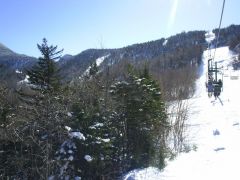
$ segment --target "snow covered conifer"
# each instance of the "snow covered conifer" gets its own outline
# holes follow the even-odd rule
[[[117,110],[118,122],[115,123],[120,124],[120,139],[118,146],[122,151],[120,155],[124,162],[126,170],[130,170],[136,168],[146,167],[150,165],[157,166],[161,169],[164,165],[164,161],[166,148],[165,143],[165,137],[169,128],[163,100],[161,98],[160,88],[155,81],[151,79],[151,78],[145,70],[142,75],[138,76],[129,73],[129,76],[125,80],[118,82],[113,85],[111,90],[113,97],[117,103]]]

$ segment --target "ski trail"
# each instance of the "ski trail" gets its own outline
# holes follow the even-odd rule
[[[191,137],[191,142],[196,144],[198,148],[196,152],[191,152],[186,154],[182,154],[173,161],[169,163],[165,170],[161,174],[161,179],[166,180],[188,180],[219,179],[217,180],[226,179],[236,180],[240,178],[238,171],[238,167],[240,166],[240,158],[239,154],[240,150],[240,142],[239,140],[240,136],[239,125],[240,111],[238,107],[240,87],[239,81],[231,81],[229,77],[224,77],[224,89],[219,98],[215,99],[214,97],[209,98],[206,91],[205,84],[207,68],[207,59],[205,55],[209,52],[205,51],[204,56],[204,64],[203,62],[204,70],[197,82],[197,90],[194,98],[190,101],[191,105],[190,124],[199,124],[199,126],[193,126],[189,129]],[[216,52],[216,61],[221,61],[222,65],[226,66],[231,58],[231,54],[226,46],[222,48],[218,48]]]
[[[207,63],[209,51],[205,51],[203,55],[203,61],[200,78],[196,82],[197,89],[193,98],[189,100],[190,109],[189,120],[189,126],[187,134],[189,134],[189,143],[197,145],[197,150],[186,153],[182,153],[172,161],[169,161],[167,167],[162,172],[154,170],[151,170],[151,167],[141,170],[136,170],[133,175],[129,176],[131,180],[202,180],[206,179],[219,180],[225,180],[227,179],[236,180],[240,179],[239,169],[240,165],[240,140],[240,113],[239,104],[240,100],[239,96],[240,90],[240,82],[239,78],[231,79],[230,75],[232,70],[229,65],[232,55],[229,51],[228,47],[223,47],[221,48],[217,48],[216,53],[215,60],[219,62],[219,65],[223,66],[224,71],[223,80],[223,91],[219,97],[215,99],[214,97],[209,98],[207,93],[205,84],[207,68]],[[129,180],[128,178],[124,180]]]

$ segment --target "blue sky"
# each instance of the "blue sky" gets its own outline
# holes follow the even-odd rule
[[[60,48],[64,48],[64,54],[77,54],[89,48],[117,48],[129,45],[167,37],[183,31],[196,30],[210,30],[218,26],[221,10],[222,0],[0,0],[0,15],[1,19],[0,34],[0,42],[16,52],[38,57],[39,55],[36,44],[41,42],[43,37],[47,38],[50,44],[56,45]],[[240,15],[239,10],[240,4],[240,0],[226,0],[226,4],[222,26],[225,27],[231,24],[240,24]]]

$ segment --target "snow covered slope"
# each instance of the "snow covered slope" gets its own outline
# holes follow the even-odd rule
[[[215,59],[218,63],[218,67],[223,66],[223,91],[217,100],[213,97],[209,98],[205,86],[207,67],[207,62],[209,54],[209,51],[205,51],[203,55],[203,70],[200,77],[197,81],[197,90],[195,96],[189,101],[191,109],[189,120],[189,131],[191,142],[197,145],[197,151],[193,151],[181,154],[174,160],[169,162],[163,172],[160,172],[153,168],[149,168],[139,171],[137,170],[129,173],[124,180],[156,180],[215,180],[240,180],[240,174],[239,170],[240,164],[240,104],[240,82],[239,71],[234,71],[231,66],[229,66],[233,56],[227,47],[217,48]],[[210,54],[214,55],[214,49]]]
[[[98,68],[103,62],[106,58],[110,56],[110,54],[104,56],[97,58],[95,61]],[[91,66],[89,66],[86,70],[81,77],[78,78],[81,79],[81,78],[89,75],[90,70]]]

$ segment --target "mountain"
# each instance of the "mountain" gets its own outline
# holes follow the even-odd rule
[[[5,46],[1,43],[0,44],[0,56],[5,56],[14,55],[17,53],[15,53],[11,50]]]
[[[103,61],[100,65],[100,69],[104,70],[106,68],[111,65],[118,66],[119,62],[127,61],[134,64],[138,64],[144,62],[148,62],[152,71],[157,71],[165,69],[177,69],[188,66],[195,66],[201,64],[201,58],[203,50],[207,48],[207,43],[205,40],[205,35],[206,31],[192,31],[188,32],[183,32],[170,37],[148,42],[136,44],[121,48],[113,49],[88,49],[74,56],[69,54],[65,55],[57,62],[59,65],[61,74],[65,81],[69,81],[80,76],[88,69],[90,65],[98,59],[104,57]],[[31,57],[19,54],[14,52],[2,44],[0,44],[0,79],[5,79],[11,77],[17,69],[22,70],[31,66],[36,62],[36,58]],[[240,25],[233,25],[221,29],[220,33],[220,37],[218,42],[218,46],[229,46],[233,48],[240,43]],[[212,32],[217,33],[217,28]]]
[[[8,82],[12,82],[12,84],[15,84],[17,80],[19,75],[18,74],[16,71],[18,70],[19,72],[24,70],[26,68],[30,67],[36,62],[36,58],[16,53],[7,47],[0,43],[0,80],[8,80]]]
[[[36,58],[27,56],[25,55],[16,53],[2,44],[0,42],[0,63],[1,65],[5,65],[12,68],[17,68],[21,69],[25,67],[30,63],[30,64],[35,61],[36,61]]]
[[[70,59],[63,58],[58,62],[62,68],[62,74],[69,80],[77,76],[79,76],[97,59],[106,56],[101,66],[103,68],[110,65],[115,65],[124,60],[126,60],[132,63],[138,63],[144,61],[153,61],[158,59],[164,56],[166,60],[167,57],[175,58],[178,54],[181,59],[182,60],[178,60],[178,58],[172,59],[167,68],[175,68],[186,65],[192,63],[199,63],[201,58],[201,54],[204,47],[206,47],[205,38],[205,31],[193,31],[189,32],[184,32],[170,37],[166,39],[162,38],[158,40],[133,45],[121,48],[115,49],[90,49],[86,50],[79,54],[75,56],[71,56]]]
[[[101,65],[102,70],[103,69],[110,65],[116,65],[120,62],[124,60],[136,64],[142,62],[150,62],[153,71],[164,69],[177,69],[188,66],[188,65],[193,66],[201,64],[201,57],[203,52],[207,47],[207,42],[205,41],[205,37],[206,31],[191,31],[189,32],[183,32],[168,38],[162,38],[158,40],[142,43],[136,44],[121,48],[115,49],[89,49],[84,51],[77,55],[66,58],[62,58],[59,62],[63,76],[68,80],[79,76],[97,59],[102,57],[107,56]],[[240,43],[240,25],[232,25],[225,28],[220,29],[220,35],[217,47],[226,46],[234,47]],[[214,29],[213,31],[216,35],[219,29]],[[213,41],[213,46],[215,45],[216,41],[217,40]]]
[[[230,46],[231,51],[235,46],[240,43],[240,25],[231,25],[225,28],[222,28],[220,31],[218,45],[219,47],[226,46]],[[214,29],[213,32],[214,33],[217,35],[218,31],[218,29]],[[213,42],[215,44],[216,42],[216,38]]]

